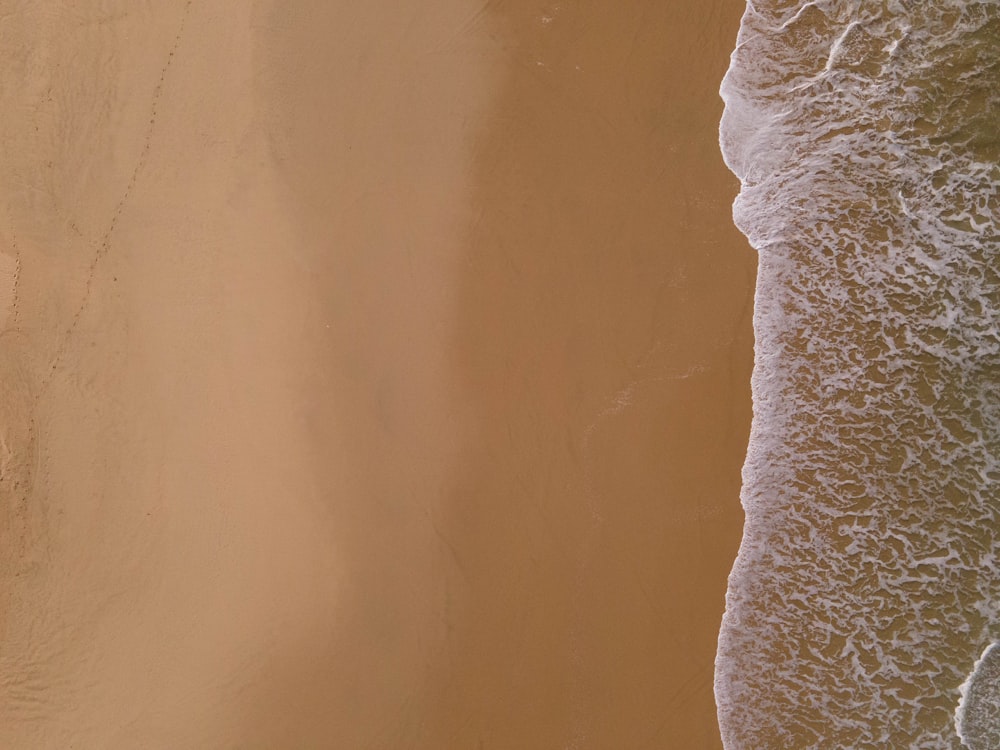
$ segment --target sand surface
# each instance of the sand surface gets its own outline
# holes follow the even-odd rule
[[[712,693],[712,665],[728,570],[740,536],[739,476],[749,423],[753,257],[728,215],[736,186],[717,153],[718,87],[743,7],[737,0],[579,2],[416,0],[249,2],[198,0],[146,3],[111,0],[81,4],[15,3],[0,23],[0,159],[0,748],[719,748]]]

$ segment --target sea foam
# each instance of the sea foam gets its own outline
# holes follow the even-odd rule
[[[747,8],[722,92],[726,107],[719,134],[723,156],[742,184],[733,217],[760,255],[755,311],[754,419],[743,476],[744,536],[730,579],[716,667],[716,695],[726,748],[961,748],[954,716],[970,663],[1000,635],[1000,493],[1000,136],[1000,3],[951,0],[754,0]]]
[[[961,696],[955,716],[956,729],[965,746],[973,750],[994,750],[1000,746],[1000,643],[991,643],[976,663],[968,679],[960,686],[959,691]]]

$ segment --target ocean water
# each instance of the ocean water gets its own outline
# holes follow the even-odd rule
[[[754,419],[744,474],[745,532],[730,579],[717,659],[715,690],[727,750],[781,748],[1000,748],[1000,650],[987,652],[1000,630],[1000,0],[750,0],[722,89],[726,107],[719,135],[725,160],[743,183],[733,216],[760,256],[755,318]]]

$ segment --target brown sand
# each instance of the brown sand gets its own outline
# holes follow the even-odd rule
[[[0,220],[0,469],[0,748],[718,748],[711,689],[714,651],[728,569],[740,538],[739,471],[748,429],[752,255],[728,218],[735,185],[717,155],[717,91],[743,6],[737,1],[539,3],[503,0],[237,2],[221,0],[140,4],[111,0],[88,7],[22,3],[0,23],[0,154],[5,165]]]

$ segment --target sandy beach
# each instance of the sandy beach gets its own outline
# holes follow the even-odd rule
[[[0,196],[0,746],[15,748],[721,748],[711,685],[726,579],[741,537],[740,474],[749,427],[754,255],[729,218],[737,185],[718,154],[719,90],[743,7],[738,0],[678,3],[376,0],[369,2],[188,0],[147,5],[114,1],[87,8],[20,6],[0,23],[3,181]]]

